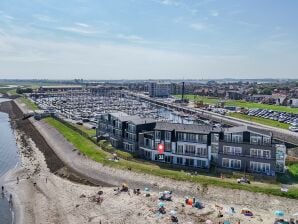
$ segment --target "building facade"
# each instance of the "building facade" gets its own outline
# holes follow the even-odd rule
[[[260,131],[246,126],[240,126],[227,129],[224,129],[223,138],[220,138],[219,143],[217,161],[217,166],[221,168],[237,170],[242,172],[257,173],[264,174],[270,176],[275,176],[276,172],[284,172],[285,165],[286,149],[284,145],[273,141],[271,132],[264,130]]]
[[[169,97],[171,93],[171,83],[163,83],[157,82],[153,82],[148,84],[148,88],[149,96],[152,97]]]
[[[157,122],[154,131],[140,134],[139,143],[139,151],[140,155],[147,159],[155,161],[163,162],[179,166],[185,166],[193,168],[210,168],[211,152],[211,144],[213,144],[211,137],[213,132],[217,134],[221,131],[219,129],[215,129],[209,126],[190,124],[176,124],[164,122]],[[160,161],[158,157],[157,145],[161,143],[164,144],[165,151],[164,154],[164,160]],[[218,138],[216,143],[218,144]]]
[[[286,150],[285,145],[275,141],[272,137],[271,131],[261,130],[257,130],[251,127],[242,126],[224,129],[214,127],[207,125],[185,124],[181,124],[165,122],[157,122],[152,119],[146,119],[135,116],[130,116],[121,112],[104,114],[99,119],[97,135],[102,136],[109,140],[114,147],[138,154],[142,158],[154,161],[161,162],[192,169],[207,169],[213,166],[222,169],[247,173],[258,173],[263,175],[274,176],[278,172],[284,172],[285,168]],[[164,144],[164,149],[163,158],[159,158],[158,144]]]

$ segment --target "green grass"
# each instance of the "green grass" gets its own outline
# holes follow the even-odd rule
[[[203,101],[204,104],[215,104],[219,102],[220,100],[220,99],[215,97],[199,96],[188,94],[183,96],[185,97],[184,98],[189,100],[191,101],[195,101],[195,99],[201,101]],[[174,96],[180,99],[181,97],[181,95],[176,95]]]
[[[17,100],[21,103],[25,104],[27,108],[28,109],[34,111],[39,109],[37,105],[33,102],[27,98],[25,97],[19,97]]]
[[[87,134],[87,135],[91,137],[96,135],[96,129],[92,129],[85,127],[86,126],[71,123],[71,125],[72,125],[79,129],[83,132]]]
[[[298,162],[297,164],[293,164],[288,166],[288,170],[291,175],[297,180],[298,180]]]
[[[287,193],[281,192],[278,185],[270,184],[258,183],[256,182],[250,185],[237,184],[235,180],[231,179],[224,179],[224,180],[214,177],[199,175],[192,176],[185,172],[181,171],[166,169],[161,168],[158,164],[147,163],[143,163],[122,159],[118,162],[114,162],[110,160],[111,154],[103,150],[94,143],[81,135],[77,132],[68,127],[62,123],[58,121],[53,118],[45,118],[44,120],[49,124],[56,128],[61,134],[79,150],[84,154],[90,158],[105,165],[121,169],[130,169],[136,172],[144,173],[166,178],[168,178],[180,181],[189,181],[194,183],[206,185],[210,185],[227,188],[247,190],[253,192],[257,192],[287,197],[292,198],[298,198],[298,188],[291,188]]]
[[[298,108],[293,108],[284,106],[274,105],[263,104],[259,103],[249,102],[242,100],[226,100],[225,102],[225,106],[233,106],[250,109],[256,108],[263,109],[278,111],[291,113],[298,114]],[[197,97],[196,99],[198,100],[202,100],[204,104],[211,104],[215,105],[217,103],[221,100],[220,98],[203,96],[190,95],[185,95],[185,99],[186,98],[192,101],[196,100],[195,99],[195,96]],[[181,98],[181,95],[175,95],[176,97]]]
[[[280,121],[275,121],[273,120],[260,117],[256,117],[243,114],[234,112],[236,113],[230,113],[227,115],[236,118],[253,122],[270,126],[284,129],[288,129],[290,125],[286,123],[278,122]]]

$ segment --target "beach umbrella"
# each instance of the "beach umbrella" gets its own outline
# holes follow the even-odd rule
[[[170,212],[171,217],[172,216],[176,216],[176,211],[172,210]]]
[[[164,207],[166,205],[162,202],[159,202],[158,205],[160,207]]]
[[[205,224],[212,224],[214,223],[210,220],[206,220]]]
[[[144,190],[144,191],[148,192],[149,190],[150,189],[146,187]]]
[[[230,224],[230,222],[228,221],[224,221],[224,223],[222,224]]]
[[[277,216],[280,217],[284,216],[284,212],[280,210],[277,210],[273,213]]]

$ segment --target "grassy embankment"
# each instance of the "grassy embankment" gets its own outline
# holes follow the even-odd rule
[[[70,142],[79,150],[84,154],[93,160],[112,167],[123,169],[130,169],[136,172],[144,173],[172,179],[182,181],[188,181],[200,184],[206,185],[210,185],[227,188],[247,190],[253,192],[257,192],[298,199],[298,188],[291,188],[287,193],[281,192],[278,185],[270,184],[258,183],[254,183],[250,185],[237,184],[234,179],[224,179],[224,180],[214,177],[199,175],[190,175],[185,172],[181,171],[166,169],[162,169],[159,165],[150,163],[141,163],[134,161],[122,159],[118,162],[114,162],[110,160],[111,154],[103,150],[94,143],[88,139],[84,137],[77,132],[68,127],[62,123],[52,118],[46,118],[45,121],[49,124],[54,127]]]
[[[39,109],[37,105],[29,99],[25,97],[21,96],[23,97],[19,97],[17,100],[21,103],[25,104],[28,109],[34,111]]]

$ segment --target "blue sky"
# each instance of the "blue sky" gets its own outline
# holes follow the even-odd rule
[[[298,78],[298,16],[297,12],[298,1],[294,0],[223,0],[79,0],[9,0],[0,2],[0,78],[42,78],[55,79],[59,78],[110,79],[188,78],[198,79],[222,78]]]

